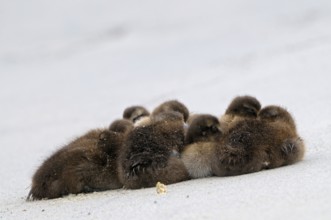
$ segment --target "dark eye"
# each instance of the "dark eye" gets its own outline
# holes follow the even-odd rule
[[[252,108],[246,107],[245,107],[244,111],[250,115],[256,115],[256,110]]]
[[[200,130],[203,132],[205,132],[209,130],[209,127],[205,126],[200,126]]]
[[[139,115],[137,116],[132,118],[133,123],[137,122],[142,116],[143,115]]]
[[[212,131],[214,132],[218,132],[219,131],[216,125],[213,125],[211,128]]]

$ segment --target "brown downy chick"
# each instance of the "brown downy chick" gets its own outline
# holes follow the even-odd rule
[[[222,133],[220,130],[220,124],[218,120],[215,116],[208,114],[198,114],[200,115],[195,115],[196,117],[190,122],[189,127],[186,133],[185,140],[185,144],[190,144],[200,142],[212,142],[219,141],[220,138]]]
[[[60,149],[42,163],[34,175],[32,181],[32,186],[29,194],[28,199],[49,199],[61,197],[70,194],[86,193],[88,192],[119,188],[122,186],[118,180],[115,171],[106,169],[115,165],[116,165],[115,160],[117,153],[113,152],[111,156],[104,151],[101,147],[97,146],[98,138],[94,139],[88,139],[80,138],[80,141],[75,141]]]
[[[114,132],[123,133],[123,134],[128,132],[129,130],[133,128],[133,122],[129,120],[125,119],[118,119],[114,121],[110,124],[109,129],[109,130]]]
[[[32,200],[39,199],[51,199],[61,197],[70,194],[86,193],[96,191],[121,188],[123,185],[120,183],[117,172],[117,164],[118,152],[123,141],[123,134],[118,130],[129,130],[134,125],[123,122],[120,127],[121,122],[116,121],[109,127],[115,128],[116,131],[97,129],[88,132],[57,151],[47,159],[43,163],[37,170],[32,179],[32,186],[28,198]],[[123,128],[127,125],[127,129]]]
[[[216,150],[220,140],[222,134],[219,122],[217,118],[211,115],[207,114],[197,115],[191,122],[185,137],[186,141],[186,145],[181,155],[183,162],[189,173],[191,178],[201,178],[213,175],[212,170],[212,164],[217,163]]]
[[[105,130],[100,133],[98,140],[98,146],[102,148],[102,150],[108,153],[108,154],[112,154],[113,149],[117,147],[117,152],[116,157],[117,155],[116,161],[118,158],[118,152],[122,150],[122,146],[128,133],[134,128],[134,123],[126,119],[117,119],[111,123],[108,130]]]
[[[274,134],[277,138],[277,135],[279,139],[283,138],[284,140],[280,147],[272,148],[270,158],[270,167],[276,167],[280,164],[283,165],[287,165],[295,163],[303,159],[305,151],[305,146],[303,140],[298,135],[294,119],[289,112],[285,109],[281,107],[271,105],[273,106],[267,106],[260,111],[259,115],[259,119],[268,123],[279,132]]]
[[[127,108],[126,108],[123,113],[123,119],[126,119],[132,121],[134,123],[135,123],[141,119],[150,115],[149,111],[145,108],[142,106],[132,106]]]
[[[158,117],[162,117],[162,113],[169,112],[178,112],[182,114],[183,115],[184,123],[185,121],[184,126],[186,126],[186,123],[189,117],[190,117],[188,108],[182,103],[176,100],[169,100],[171,101],[167,101],[161,104],[155,108],[149,117],[145,117],[140,120],[136,123],[135,122],[135,126],[144,126],[150,124],[152,119]]]
[[[285,109],[281,107],[273,105],[272,105],[264,107],[259,113],[258,116],[261,120],[264,120],[270,122],[274,122],[278,124],[282,124],[285,126],[289,126],[292,131],[296,133],[296,127],[295,122],[293,118],[289,112]]]
[[[235,98],[234,98],[228,107],[225,112],[225,114],[220,117],[220,123],[222,127],[222,130],[224,133],[228,131],[232,125],[241,120],[249,118],[252,119],[257,118],[258,113],[261,108],[261,104],[260,103],[255,97],[249,96],[239,96]]]
[[[216,152],[218,158],[218,162],[213,164],[213,171],[216,176],[229,176],[250,173],[259,171],[265,168],[266,166],[268,155],[267,150],[269,144],[279,144],[273,142],[277,139],[272,138],[273,131],[269,129],[271,127],[266,123],[264,123],[256,119],[247,119],[245,120],[241,120],[235,123],[222,138]],[[266,140],[270,138],[270,142]]]
[[[176,100],[171,100],[163,103],[154,109],[152,113],[152,116],[155,116],[159,114],[164,112],[168,112],[173,111],[181,113],[183,115],[183,119],[185,123],[189,117],[189,111],[186,106],[182,103]]]
[[[135,126],[133,130],[129,132],[127,137],[123,145],[123,150],[120,155],[118,168],[121,181],[124,185],[125,188],[135,189],[145,187],[150,187],[155,186],[157,182],[161,182],[164,184],[171,184],[189,179],[189,176],[185,167],[180,158],[180,152],[184,145],[184,114],[181,112],[170,110],[163,110],[158,112],[153,112],[148,121],[145,122],[141,125]],[[168,108],[164,105],[165,109]]]
[[[272,114],[274,114],[275,107],[270,108],[268,107],[261,111],[263,116],[256,119],[248,119],[237,122],[222,139],[217,152],[218,160],[213,169],[216,175],[221,176],[237,175],[242,174],[260,171],[260,170],[274,168],[293,163],[301,159],[302,159],[304,150],[303,144],[301,140],[293,129],[294,125],[294,121],[290,114],[284,109],[277,107],[277,114],[272,117],[272,120],[269,119],[269,109]],[[292,152],[289,154],[285,152]]]

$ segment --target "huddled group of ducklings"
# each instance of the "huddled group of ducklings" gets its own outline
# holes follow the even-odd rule
[[[288,111],[281,107],[272,105],[261,108],[261,104],[256,98],[249,96],[237,96],[230,104],[223,115],[219,118],[209,114],[191,114],[185,105],[176,100],[166,101],[150,112],[141,106],[132,106],[126,109],[123,114],[123,119],[115,120],[108,128],[92,130],[71,142],[57,151],[42,163],[32,178],[32,184],[28,199],[30,200],[58,198],[69,194],[75,194],[123,188],[130,189],[135,189],[155,186],[158,181],[164,184],[170,184],[191,179],[213,176],[227,176],[245,174],[292,164],[302,159],[305,151],[304,143],[297,133],[296,126],[294,120]]]

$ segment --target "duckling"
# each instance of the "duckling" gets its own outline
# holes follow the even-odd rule
[[[135,105],[136,106],[131,106],[125,109],[123,113],[123,119],[126,119],[132,121],[134,123],[135,123],[141,119],[150,115],[149,111],[144,107],[143,106]]]
[[[133,125],[124,120],[122,124],[118,121],[109,126],[117,131],[102,129],[94,129],[79,137],[57,151],[42,163],[33,176],[32,181],[32,186],[27,199],[29,200],[50,199],[61,197],[70,194],[86,193],[90,192],[121,188],[123,186],[119,180],[117,172],[117,162],[118,152],[124,139],[124,135]],[[125,125],[128,128],[124,129]]]
[[[258,113],[261,108],[261,104],[260,103],[255,97],[249,96],[245,95],[247,96],[238,96],[232,100],[232,101],[226,110],[224,115],[221,116],[219,120],[222,127],[222,130],[224,133],[228,131],[232,125],[233,125],[238,121],[250,118],[250,119],[257,118]]]
[[[208,114],[203,114],[201,115],[196,115],[192,120],[186,134],[185,141],[186,144],[183,151],[181,155],[183,162],[190,175],[191,178],[201,178],[211,176],[213,175],[212,168],[212,163],[217,163],[216,150],[220,140],[222,134],[219,121],[216,117]]]
[[[119,161],[118,170],[121,181],[125,188],[135,189],[145,187],[152,187],[158,182],[165,184],[175,183],[189,179],[188,173],[183,163],[179,157],[184,145],[184,121],[188,114],[187,108],[182,104],[177,101],[175,102],[170,101],[162,104],[153,111],[149,119],[140,124],[135,125],[134,129],[130,131],[123,145],[123,150],[120,156]]]
[[[276,167],[280,164],[281,165],[289,165],[297,162],[303,159],[305,152],[305,145],[303,139],[299,136],[297,131],[295,122],[293,118],[289,112],[285,109],[279,106],[271,105],[263,108],[258,115],[259,119],[268,123],[279,132],[275,133],[275,138],[284,140],[280,148],[273,148],[271,152],[270,161],[269,167]]]
[[[260,170],[274,168],[294,163],[302,159],[304,154],[304,145],[301,138],[297,135],[293,118],[285,109],[275,106],[268,106],[261,110],[257,119],[246,119],[235,123],[223,137],[217,150],[218,162],[214,164],[213,169],[214,173],[218,176],[238,175],[248,173],[260,171]]]

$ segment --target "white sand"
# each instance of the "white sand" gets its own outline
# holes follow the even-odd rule
[[[205,0],[167,1],[145,0],[138,1],[120,0],[77,1],[9,0],[0,2],[0,176],[0,219],[218,219],[252,219],[256,220],[275,219],[331,219],[331,8],[330,0],[320,1],[285,0],[277,1],[254,0],[220,1]],[[286,107],[295,117],[299,132],[306,142],[307,152],[304,161],[294,165],[247,175],[223,178],[211,178],[189,181],[168,186],[168,192],[164,195],[158,195],[154,188],[135,190],[118,190],[33,202],[26,202],[32,175],[41,162],[62,145],[92,128],[108,126],[111,121],[120,117],[124,108],[133,104],[142,104],[151,109],[161,102],[175,97],[183,102],[194,112],[222,114],[233,96],[247,94],[256,96],[263,105],[278,104]]]

